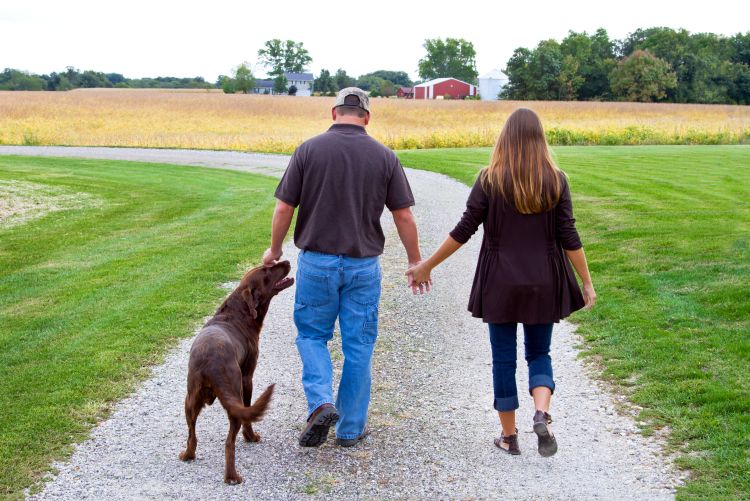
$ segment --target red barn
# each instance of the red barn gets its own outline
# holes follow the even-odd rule
[[[415,86],[414,89],[414,99],[434,99],[438,98],[463,99],[468,96],[477,96],[477,87],[473,85],[454,78],[437,78]]]
[[[396,95],[399,98],[403,98],[410,99],[414,98],[414,91],[413,87],[402,87],[404,86],[398,88]]]

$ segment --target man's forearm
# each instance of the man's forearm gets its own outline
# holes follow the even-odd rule
[[[416,263],[422,260],[419,245],[418,230],[411,210],[408,208],[395,211],[393,211],[393,217],[399,236],[407,254],[408,263]]]
[[[294,213],[295,208],[279,200],[277,203],[272,220],[272,225],[271,248],[274,252],[281,252],[282,246],[288,232]]]

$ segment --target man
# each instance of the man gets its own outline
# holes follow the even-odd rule
[[[414,205],[414,199],[402,166],[392,151],[369,136],[365,129],[370,120],[369,98],[361,89],[350,87],[339,91],[332,113],[333,124],[328,131],[305,142],[296,149],[275,194],[278,199],[272,223],[272,243],[262,259],[265,265],[272,265],[281,257],[283,240],[287,234],[296,206],[299,210],[294,233],[295,244],[301,249],[297,268],[294,319],[298,332],[296,342],[303,366],[302,381],[308,404],[308,420],[299,440],[300,446],[317,447],[326,441],[330,426],[336,425],[336,444],[346,447],[354,446],[365,435],[371,386],[371,360],[377,335],[378,307],[381,289],[381,274],[378,256],[383,252],[384,238],[379,219],[385,206],[391,211],[410,264],[421,261],[416,225],[410,207]],[[334,407],[332,386],[333,372],[328,344],[338,317],[345,361]],[[415,292],[419,286],[411,284]]]

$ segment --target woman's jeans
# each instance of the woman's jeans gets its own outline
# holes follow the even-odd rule
[[[519,407],[515,376],[516,370],[516,337],[517,323],[510,323],[494,324],[490,323],[489,326],[493,365],[494,407],[499,412],[513,411]],[[551,359],[549,354],[553,324],[524,324],[525,354],[529,372],[529,392],[538,387],[548,387],[553,393],[555,388]]]
[[[378,331],[378,306],[381,289],[381,273],[378,257],[357,258],[306,251],[301,251],[298,260],[294,314],[294,321],[298,331],[296,343],[303,365],[302,382],[307,399],[309,415],[324,403],[333,403],[333,367],[327,344],[333,336],[335,322],[338,317],[341,334],[344,363],[335,406],[341,416],[335,428],[337,437],[347,439],[357,438],[364,432],[368,414],[371,386],[371,362]]]

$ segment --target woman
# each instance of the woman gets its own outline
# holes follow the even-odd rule
[[[529,371],[529,388],[536,410],[532,426],[538,437],[538,451],[545,458],[556,453],[557,443],[550,429],[551,417],[548,411],[555,386],[549,352],[553,325],[582,307],[591,308],[597,300],[585,256],[574,222],[570,192],[566,178],[552,160],[539,118],[532,110],[520,108],[509,117],[497,141],[489,166],[483,169],[473,187],[462,219],[435,253],[425,261],[407,271],[412,282],[429,284],[431,271],[469,240],[480,224],[484,224],[484,235],[469,302],[469,311],[489,324],[493,363],[494,407],[498,412],[503,434],[493,442],[497,447],[513,455],[520,454],[515,417],[518,401],[515,378],[516,362],[516,327],[519,322],[524,325],[526,359]],[[571,261],[583,283],[583,295],[568,262]]]

